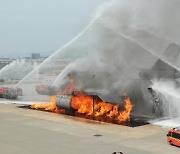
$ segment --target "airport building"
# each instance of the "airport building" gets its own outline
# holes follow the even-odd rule
[[[14,59],[4,58],[0,58],[0,70],[7,65],[11,63]]]
[[[32,53],[31,56],[32,59],[40,59],[41,58],[40,53]]]

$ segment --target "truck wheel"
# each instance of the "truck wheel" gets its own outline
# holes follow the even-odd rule
[[[169,145],[173,145],[173,142],[172,141],[168,142],[171,144]]]

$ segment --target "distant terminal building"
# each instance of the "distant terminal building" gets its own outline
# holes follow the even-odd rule
[[[11,63],[14,59],[4,58],[0,58],[0,70],[7,65]]]
[[[32,59],[40,59],[41,55],[40,57],[40,53],[32,53],[31,56]]]

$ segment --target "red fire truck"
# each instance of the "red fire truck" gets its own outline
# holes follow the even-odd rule
[[[0,97],[2,98],[15,99],[18,97],[18,94],[16,90],[11,88],[1,87],[0,88]]]
[[[56,87],[49,85],[36,85],[36,87],[35,88],[37,93],[43,95],[53,95],[57,93],[57,91]]]
[[[171,128],[168,133],[167,136],[167,141],[172,145],[179,146],[180,148],[180,127],[175,127],[177,128]]]

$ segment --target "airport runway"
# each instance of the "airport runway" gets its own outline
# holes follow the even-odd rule
[[[158,126],[151,125],[151,124],[133,128],[125,126],[96,122],[94,121],[73,117],[46,112],[19,108],[22,105],[14,104],[0,104],[0,153],[11,154],[50,154],[48,153],[58,154],[110,154],[116,151],[116,152],[121,151],[125,154],[180,154],[180,148],[169,145],[166,141],[166,133],[168,132],[168,128],[162,128]]]

